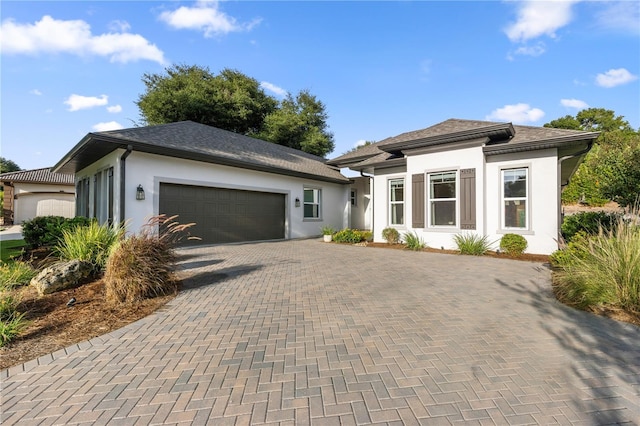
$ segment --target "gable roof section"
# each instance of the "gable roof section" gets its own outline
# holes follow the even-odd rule
[[[579,145],[597,138],[599,133],[540,127],[514,125],[510,123],[500,123],[472,120],[450,119],[427,128],[404,133],[361,148],[328,161],[329,164],[341,167],[347,167],[358,170],[380,164],[380,160],[385,158],[380,154],[387,153],[392,154],[388,157],[396,161],[401,156],[409,154],[414,150],[426,149],[438,146],[442,149],[447,148],[454,149],[472,141],[477,141],[483,148],[485,155],[494,155],[512,152],[518,152],[564,146]]]
[[[67,155],[54,166],[53,170],[75,173],[117,149],[126,149],[130,145],[136,151],[255,170],[337,183],[346,183],[350,181],[333,167],[328,166],[323,158],[294,149],[209,126],[189,121],[168,124],[101,132],[87,134]]]
[[[74,185],[74,175],[66,173],[52,173],[50,167],[30,170],[9,172],[0,174],[0,181],[4,182],[21,183],[34,183],[51,184]]]

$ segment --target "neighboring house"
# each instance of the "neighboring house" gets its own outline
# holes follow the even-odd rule
[[[327,163],[371,175],[374,241],[382,241],[382,230],[387,227],[397,228],[401,233],[416,231],[430,247],[456,248],[453,239],[455,234],[475,233],[497,243],[505,233],[522,234],[528,241],[527,253],[548,254],[556,250],[561,220],[560,194],[599,133],[515,125],[504,123],[451,119],[424,129],[405,133],[356,150],[331,160]]]
[[[177,215],[180,223],[196,222],[190,233],[202,238],[202,243],[221,243],[309,237],[319,235],[322,226],[331,226],[338,229],[349,226],[349,190],[351,181],[319,157],[297,150],[212,127],[187,121],[161,125],[93,133],[89,133],[53,167],[53,171],[74,174],[77,194],[76,215],[95,217],[102,223],[126,222],[130,232],[140,229],[153,214]]]
[[[52,173],[49,168],[32,170],[10,172],[0,174],[0,181],[4,188],[3,216],[5,225],[20,224],[37,216],[43,216],[52,215],[68,217],[73,217],[75,213],[74,188],[74,174]]]

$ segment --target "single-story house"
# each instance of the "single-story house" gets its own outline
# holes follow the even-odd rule
[[[370,219],[375,241],[382,241],[382,230],[388,227],[396,228],[401,234],[415,231],[430,247],[456,249],[453,237],[457,234],[472,233],[488,237],[497,249],[499,239],[506,233],[521,234],[528,242],[528,253],[549,254],[558,249],[559,230],[562,219],[560,198],[562,187],[566,184],[600,133],[467,120],[451,119],[424,129],[400,134],[330,160],[328,164],[357,171],[371,180],[369,197],[374,205]]]
[[[180,223],[197,223],[190,231],[207,244],[310,237],[320,235],[323,225],[340,229],[349,226],[351,181],[335,167],[327,165],[324,159],[304,152],[198,123],[187,121],[162,125],[89,133],[52,168],[54,172],[75,174],[77,215],[97,218],[102,223],[126,223],[131,231],[139,230],[151,216],[159,214],[177,215]]]
[[[0,174],[0,181],[4,189],[3,215],[4,225],[20,224],[37,216],[44,216],[51,215],[69,217],[74,217],[75,211],[74,175],[65,173],[52,173],[49,168],[42,168],[33,170],[17,171]]]

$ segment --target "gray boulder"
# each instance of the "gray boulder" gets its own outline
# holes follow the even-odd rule
[[[30,284],[36,288],[40,295],[48,294],[52,293],[76,286],[89,277],[93,269],[91,264],[80,260],[71,260],[69,261],[57,262],[44,269],[35,277],[31,280]]]

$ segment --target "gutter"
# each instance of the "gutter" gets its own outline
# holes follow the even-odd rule
[[[586,148],[577,152],[573,154],[561,157],[558,160],[558,168],[557,172],[558,180],[558,201],[558,227],[557,225],[558,233],[558,241],[562,241],[561,231],[560,231],[564,215],[563,212],[561,200],[562,190],[563,186],[562,181],[562,176],[561,169],[562,163],[566,160],[578,157],[583,155],[589,152],[594,144],[594,140],[592,139],[588,141]],[[567,181],[568,186],[569,181]]]
[[[126,151],[121,155],[120,160],[120,200],[119,204],[120,212],[120,225],[124,224],[125,220],[125,188],[126,166],[126,158],[132,153],[133,149],[132,145],[128,145]]]

